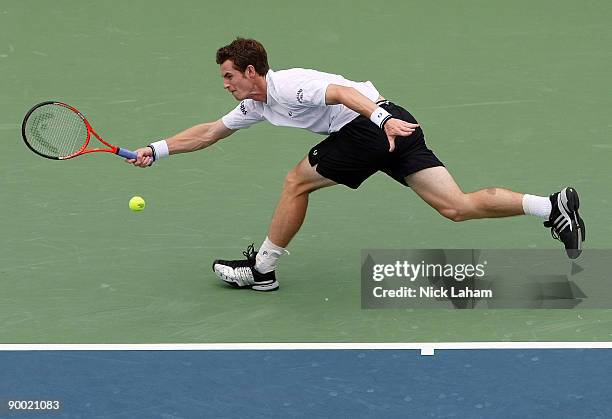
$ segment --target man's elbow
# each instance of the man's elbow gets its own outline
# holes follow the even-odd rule
[[[356,89],[349,87],[331,84],[327,88],[325,100],[327,105],[333,105],[345,103],[347,97],[350,97]]]

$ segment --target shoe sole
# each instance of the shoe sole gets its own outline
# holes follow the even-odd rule
[[[560,212],[566,217],[569,218],[576,227],[578,236],[577,249],[566,249],[567,256],[573,259],[579,257],[582,251],[582,243],[585,239],[585,226],[584,222],[578,213],[579,205],[580,204],[578,195],[574,188],[568,187],[562,190],[557,199]]]
[[[586,231],[585,224],[583,220],[580,216],[578,211],[579,207],[579,198],[577,193],[572,187],[571,189],[572,193],[574,197],[575,206],[574,213],[574,219],[576,223],[579,227],[579,234],[581,238],[581,242],[584,242],[586,237]]]
[[[278,281],[274,281],[273,283],[261,285],[256,284],[256,285],[251,286],[251,289],[255,291],[263,292],[267,292],[276,291],[280,288]]]
[[[278,290],[280,287],[278,281],[275,280],[274,282],[267,284],[242,285],[237,284],[235,281],[228,279],[224,278],[224,276],[215,270],[215,266],[220,260],[215,260],[212,265],[212,269],[216,276],[221,280],[234,288],[239,289],[250,289],[255,291],[264,292],[269,292]]]

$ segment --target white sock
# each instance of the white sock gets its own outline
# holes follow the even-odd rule
[[[523,197],[522,205],[525,215],[532,215],[547,219],[550,217],[552,206],[550,199],[548,197],[544,197],[526,194]]]
[[[275,270],[279,259],[284,253],[285,249],[281,247],[276,245],[270,241],[268,237],[266,238],[260,247],[257,254],[256,259],[255,269],[259,272],[264,274]]]

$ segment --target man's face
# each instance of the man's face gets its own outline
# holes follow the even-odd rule
[[[249,76],[249,68],[243,73],[234,68],[232,60],[227,60],[219,66],[223,80],[225,90],[226,89],[239,101],[240,101],[248,97],[249,93],[253,90],[254,83],[254,79]]]

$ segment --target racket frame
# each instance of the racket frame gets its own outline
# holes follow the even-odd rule
[[[67,160],[82,155],[95,152],[106,152],[116,154],[126,158],[135,159],[136,153],[115,146],[102,139],[95,131],[85,116],[77,109],[65,103],[58,101],[46,101],[38,104],[28,111],[22,123],[22,137],[28,148],[35,153],[43,157],[54,160]],[[87,135],[83,145],[78,151],[67,156],[60,156],[56,157],[46,155],[33,148],[33,146],[28,141],[26,133],[26,125],[29,118],[32,113],[39,108],[47,105],[57,105],[68,109],[80,117],[86,126]],[[91,139],[91,134],[93,134],[100,142],[109,148],[96,148],[86,149]]]

